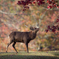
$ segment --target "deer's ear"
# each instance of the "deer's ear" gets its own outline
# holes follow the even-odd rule
[[[34,30],[33,27],[30,27],[30,30]]]

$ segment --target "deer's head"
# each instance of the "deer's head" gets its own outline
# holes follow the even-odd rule
[[[31,30],[36,33],[39,31],[39,28],[35,27],[30,27],[30,31]]]

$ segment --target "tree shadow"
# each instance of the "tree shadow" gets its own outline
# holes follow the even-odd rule
[[[24,55],[26,56],[22,55],[3,55],[5,56],[0,56],[0,59],[59,59],[59,57],[46,56],[34,56],[36,55],[32,56],[30,55],[28,56]]]
[[[24,54],[25,55],[21,55],[15,54],[13,51],[11,54],[11,51],[8,55],[8,52],[6,56],[5,53],[1,52],[0,51],[1,55],[0,53],[0,59],[59,59],[59,57],[49,56],[42,56],[30,55],[26,55]]]

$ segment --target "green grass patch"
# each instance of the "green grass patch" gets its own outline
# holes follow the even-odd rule
[[[54,52],[56,51],[43,52],[30,52],[28,53],[23,51],[22,53],[22,51],[16,54],[15,52],[10,52],[6,53],[4,52],[0,52],[0,59],[59,59],[59,51]]]

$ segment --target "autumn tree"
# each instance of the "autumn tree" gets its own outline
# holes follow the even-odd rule
[[[41,18],[39,18],[39,25],[41,25],[41,22],[44,16],[44,15],[46,13],[47,10],[51,10],[54,11],[54,10],[59,10],[59,1],[58,0],[20,0],[20,1],[19,0],[17,4],[20,6],[21,5],[24,7],[22,9],[25,12],[26,10],[30,10],[32,13],[31,6],[35,7],[36,6],[37,8],[39,7],[42,6],[44,10],[45,9],[45,11],[44,13],[43,16],[41,16]],[[50,20],[50,24],[47,24],[47,26],[46,26],[47,28],[45,29],[46,32],[49,32],[49,31],[54,33],[54,35],[58,35],[57,33],[59,33],[59,25],[58,25],[59,24],[59,15],[57,16],[57,18],[54,19],[54,21],[52,21],[52,24]],[[56,42],[56,39],[55,39],[56,37],[54,37],[54,40],[52,40]],[[35,19],[35,16],[34,16],[34,19]],[[36,21],[38,18],[36,18]],[[57,37],[57,40],[59,36]],[[40,10],[40,9],[37,9]],[[36,10],[34,9],[34,10]],[[52,16],[51,17],[52,18]],[[51,19],[52,20],[52,19]]]
[[[7,37],[10,32],[16,30],[22,31],[26,31],[30,29],[28,28],[33,25],[33,26],[37,26],[36,25],[40,27],[40,31],[38,33],[38,37],[37,38],[38,40],[41,39],[43,40],[40,40],[42,44],[44,44],[48,41],[50,45],[51,44],[52,45],[53,44],[54,46],[54,42],[56,46],[57,45],[59,41],[58,38],[59,38],[58,34],[59,36],[59,0],[18,0],[20,1],[16,0],[0,0],[0,5],[1,3],[0,8],[0,27],[1,25],[0,30],[0,38],[2,38],[3,36],[3,38]],[[5,42],[6,42],[5,38],[4,41]],[[51,40],[52,37],[53,40]],[[47,40],[47,41],[45,40],[46,38]],[[39,43],[40,45],[40,42]]]
[[[19,0],[17,4],[20,6],[21,4],[23,6],[23,10],[25,13],[26,9],[30,9],[30,7],[31,5],[35,6],[39,6],[37,7],[41,6],[45,8],[43,9],[47,9],[44,11],[51,10],[49,9],[55,10],[53,9],[59,10],[59,4],[58,6],[59,1],[57,0],[20,0],[20,2]],[[48,25],[47,28],[46,32],[48,32],[50,29],[53,33],[54,32],[57,30],[55,29],[59,30],[59,28],[58,24],[56,23],[59,23],[59,16],[56,17],[58,18],[54,21],[55,22],[53,23],[58,25],[54,25],[52,26]],[[40,9],[39,8],[39,10],[40,10]],[[30,11],[31,11],[32,10],[30,10]],[[52,17],[52,16],[51,15],[51,17]]]

